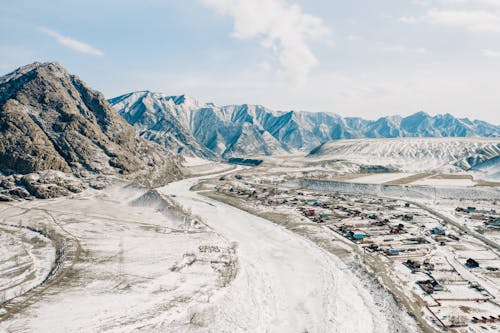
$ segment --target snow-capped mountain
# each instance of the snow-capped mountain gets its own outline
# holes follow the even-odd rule
[[[262,106],[249,104],[221,106],[211,103],[203,103],[185,95],[173,96],[146,91],[127,94],[108,100],[130,124],[135,126],[140,135],[177,151],[183,151],[187,154],[211,158],[219,156],[226,157],[241,155],[268,155],[299,151],[309,151],[323,143],[331,140],[359,138],[430,137],[500,137],[500,127],[481,121],[456,118],[448,114],[431,116],[421,111],[407,117],[393,116],[383,117],[374,121],[349,117],[345,118],[333,113],[293,111],[274,111]]]
[[[145,138],[158,143],[171,150],[179,152],[185,150],[193,155],[208,158],[214,158],[216,154],[198,141],[190,131],[191,111],[192,110],[201,108],[201,104],[194,100],[185,96],[165,96],[164,94],[145,92],[138,92],[128,94],[109,100],[112,105],[120,110],[120,114],[131,124],[135,126],[139,134]]]

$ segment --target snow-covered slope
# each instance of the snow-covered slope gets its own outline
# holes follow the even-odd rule
[[[484,162],[480,163],[476,165],[472,168],[473,173],[474,173],[483,179],[488,180],[499,182],[500,180],[500,156],[497,156]]]
[[[309,154],[309,158],[323,158],[347,160],[363,165],[378,165],[402,171],[448,171],[469,170],[500,156],[500,139],[470,138],[400,138],[398,139],[365,139],[333,141],[323,144],[316,148]]]
[[[190,110],[199,108],[200,104],[191,98],[184,96],[167,96],[163,94],[144,91],[127,94],[110,100],[110,102],[130,124],[134,125],[141,136],[152,141],[159,143],[169,149],[176,152],[186,151],[188,155],[191,155],[208,158],[215,158],[215,153],[200,143],[193,136],[190,131],[191,114]]]
[[[333,113],[292,111],[274,111],[259,105],[235,105],[221,106],[210,103],[202,103],[185,95],[177,96],[168,96],[163,94],[144,91],[127,94],[108,100],[130,124],[135,125],[140,135],[170,148],[192,155],[211,158],[217,156],[228,157],[238,155],[274,155],[298,151],[308,151],[329,140],[360,138],[411,137],[500,137],[500,127],[479,121],[472,121],[468,119],[458,119],[448,114],[433,117],[423,112],[417,113],[407,117],[394,116],[384,117],[372,122],[359,118],[344,118]]]

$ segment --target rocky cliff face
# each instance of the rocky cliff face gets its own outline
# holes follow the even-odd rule
[[[393,116],[383,117],[374,121],[357,118],[345,118],[332,113],[290,111],[286,112],[274,111],[259,105],[239,105],[219,106],[212,103],[202,103],[186,96],[172,96],[146,91],[125,94],[109,101],[129,123],[133,124],[140,135],[168,147],[175,147],[188,154],[205,157],[226,157],[248,155],[270,155],[298,151],[308,152],[323,143],[331,140],[361,138],[435,137],[500,137],[500,127],[485,122],[454,118],[450,114],[431,116],[421,111],[407,117]]]
[[[152,181],[167,181],[180,176],[180,170],[175,157],[158,146],[138,137],[134,129],[111,108],[102,94],[91,89],[76,76],[70,74],[63,67],[56,63],[32,63],[0,78],[0,172],[5,175],[14,174],[29,174],[50,170],[70,173],[79,178],[92,177],[98,175],[125,175],[130,178],[148,179],[144,175],[149,174]],[[31,188],[24,184],[25,189]]]

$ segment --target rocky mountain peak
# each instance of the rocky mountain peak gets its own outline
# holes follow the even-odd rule
[[[94,174],[109,175],[119,174],[130,175],[160,169],[172,169],[162,171],[162,177],[172,179],[179,175],[179,169],[172,156],[158,146],[138,137],[134,129],[113,110],[101,93],[90,88],[76,76],[69,73],[66,69],[56,62],[42,63],[37,62],[18,69],[0,78],[0,172],[7,174],[25,174],[50,170],[61,171],[83,177]]]

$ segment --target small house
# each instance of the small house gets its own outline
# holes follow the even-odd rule
[[[445,232],[442,228],[438,227],[435,227],[431,229],[431,234],[436,235],[444,235],[445,233]]]
[[[355,234],[351,237],[355,240],[363,240],[366,236],[366,234],[360,233],[353,233]]]
[[[318,202],[314,199],[306,199],[305,202],[306,204],[310,205],[314,205]]]
[[[402,217],[402,220],[405,221],[412,221],[413,219],[413,215],[408,214],[404,214]]]
[[[419,262],[414,260],[408,259],[405,263],[404,261],[404,265],[408,267],[409,269],[414,270],[420,269],[421,265]]]
[[[469,268],[475,268],[479,267],[479,263],[473,259],[472,258],[468,258],[465,265],[466,266]]]
[[[345,233],[344,236],[344,237],[348,238],[352,238],[354,235],[355,234],[351,231],[349,231]]]
[[[389,255],[398,255],[400,251],[397,249],[391,249],[386,253]]]
[[[313,209],[307,209],[306,211],[306,215],[309,216],[311,216],[315,215],[315,210]]]
[[[476,207],[468,206],[470,207],[467,207],[464,211],[467,213],[475,212],[476,211]]]
[[[398,234],[400,233],[400,229],[398,227],[394,227],[391,229],[391,233],[394,234]]]

